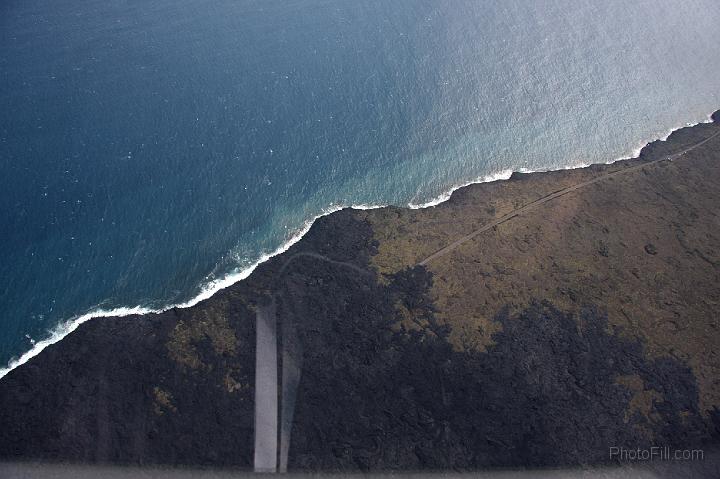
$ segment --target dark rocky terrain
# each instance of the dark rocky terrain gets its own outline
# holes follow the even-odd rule
[[[295,402],[288,465],[296,471],[474,470],[498,467],[537,467],[607,464],[610,446],[704,448],[720,443],[720,212],[720,134],[718,112],[714,122],[676,131],[668,141],[649,144],[637,159],[567,171],[515,175],[508,181],[468,186],[454,193],[450,201],[429,209],[344,210],[319,219],[304,238],[286,252],[263,264],[249,277],[192,308],[171,310],[161,314],[91,320],[0,380],[0,456],[1,460],[146,465],[230,466],[248,470],[253,467],[256,309],[274,301],[281,330],[279,341],[291,349],[301,371]],[[509,217],[430,262],[420,264],[435,252],[503,216]],[[545,201],[541,199],[595,178],[599,180]],[[708,138],[712,139],[671,160],[663,159]]]

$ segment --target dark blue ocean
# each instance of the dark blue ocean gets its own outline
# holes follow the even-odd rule
[[[1,0],[0,11],[0,365],[28,351],[62,323],[92,311],[139,307],[157,309],[186,302],[240,276],[264,255],[277,250],[318,215],[344,205],[417,205],[434,201],[455,186],[520,170],[554,169],[615,160],[685,124],[703,121],[720,105],[720,3],[716,0],[558,0],[544,1],[392,0]]]

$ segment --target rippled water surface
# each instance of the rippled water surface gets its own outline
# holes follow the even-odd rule
[[[141,307],[158,308],[191,300],[212,282],[239,273],[297,233],[310,218],[340,205],[421,204],[434,200],[454,186],[510,170],[560,168],[616,159],[681,125],[705,120],[720,104],[720,50],[717,39],[720,5],[716,0],[573,1],[271,0],[4,0],[0,8],[0,365],[23,353],[61,322],[98,308]]]

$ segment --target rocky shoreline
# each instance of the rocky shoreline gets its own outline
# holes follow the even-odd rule
[[[91,320],[0,380],[0,460],[253,468],[255,449],[256,322],[259,311],[272,304],[276,320],[282,397],[293,404],[280,419],[286,421],[287,468],[291,471],[398,471],[475,470],[500,467],[544,467],[607,464],[610,446],[641,448],[659,444],[685,449],[720,443],[720,321],[720,134],[720,112],[714,113],[714,122],[677,130],[665,141],[648,144],[638,158],[573,170],[513,175],[510,180],[466,186],[436,207],[418,210],[391,207],[363,211],[346,209],[321,218],[297,244],[257,268],[252,275],[195,306],[163,313]]]

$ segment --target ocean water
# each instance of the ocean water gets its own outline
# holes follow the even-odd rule
[[[491,1],[447,0],[3,0],[0,9],[0,366],[20,357],[65,322],[101,310],[122,308],[153,309],[191,302],[248,273],[248,268],[301,233],[315,216],[346,205],[422,205],[438,200],[454,186],[514,171],[565,168],[630,156],[639,146],[685,124],[703,121],[720,105],[720,3],[715,0],[607,0]]]

